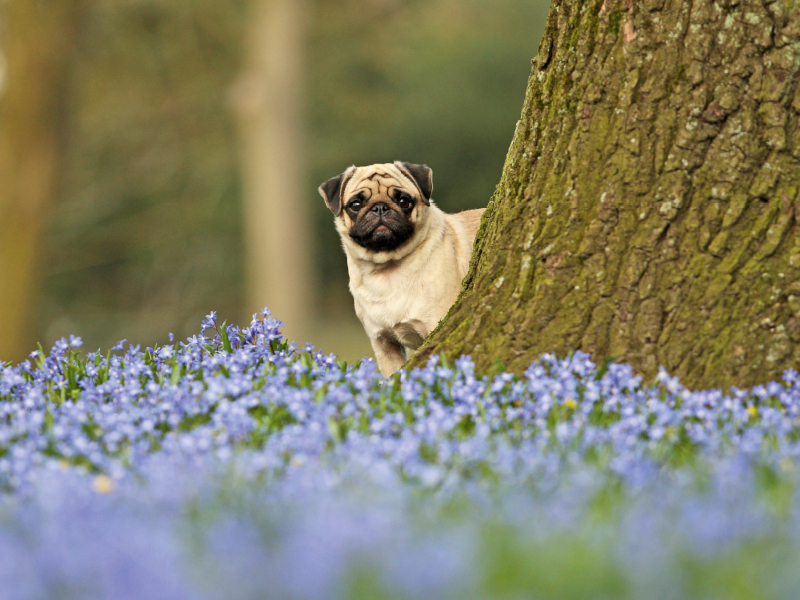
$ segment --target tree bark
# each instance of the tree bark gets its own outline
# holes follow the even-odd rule
[[[308,211],[304,195],[303,176],[305,161],[303,146],[304,118],[303,108],[306,38],[308,7],[305,0],[253,0],[247,48],[247,67],[234,92],[234,100],[239,120],[244,189],[244,218],[248,315],[268,305],[274,316],[286,324],[284,332],[290,339],[306,341],[311,317],[311,241]]]
[[[6,72],[0,94],[0,313],[3,325],[0,331],[0,360],[19,360],[28,354],[35,340],[31,339],[40,272],[38,264],[45,220],[56,193],[62,154],[62,132],[69,61],[76,34],[78,0],[25,0],[4,3],[3,12],[7,35],[5,42]]]
[[[796,0],[554,0],[541,46],[534,62],[524,106],[497,190],[489,203],[460,299],[409,365],[421,365],[431,353],[468,354],[485,370],[500,360],[507,369],[521,371],[543,352],[587,351],[599,363],[609,358],[628,363],[649,379],[662,365],[690,387],[746,386],[778,378],[785,369],[800,365],[800,149],[800,3]]]

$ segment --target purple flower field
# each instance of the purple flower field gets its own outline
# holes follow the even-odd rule
[[[663,371],[654,382],[641,382],[626,365],[595,366],[580,352],[562,360],[546,354],[521,376],[501,372],[479,376],[466,356],[450,364],[435,358],[425,368],[383,379],[369,359],[350,367],[314,349],[287,343],[266,308],[246,329],[217,324],[213,313],[203,322],[203,333],[181,343],[145,350],[119,344],[106,354],[79,354],[80,338],[63,339],[46,355],[41,349],[19,366],[0,365],[0,599],[424,599],[533,598],[561,600],[622,599],[794,599],[800,596],[800,506],[797,481],[800,446],[800,376],[788,370],[781,381],[747,390],[689,392]]]

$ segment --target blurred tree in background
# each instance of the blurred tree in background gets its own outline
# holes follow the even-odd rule
[[[64,119],[67,107],[68,69],[75,40],[78,2],[74,0],[31,1],[0,4],[4,24],[6,19],[15,24],[11,29],[3,28],[2,45],[5,52],[0,52],[0,312],[4,324],[0,332],[0,358],[21,359],[34,342],[35,313],[31,308],[35,303],[41,269],[43,232],[48,214],[52,209],[61,167],[64,144]]]
[[[291,339],[300,341],[311,339],[315,317],[312,307],[314,263],[309,222],[310,207],[304,195],[308,162],[305,150],[305,120],[304,99],[306,90],[308,33],[311,23],[308,0],[252,0],[247,30],[244,69],[232,92],[232,100],[239,118],[240,152],[244,193],[243,218],[245,246],[246,286],[245,309],[254,313],[267,305],[285,324],[284,333]]]
[[[79,9],[73,44],[65,43],[64,66],[52,74],[51,90],[61,77],[65,92],[53,91],[49,99],[63,107],[62,176],[44,226],[39,294],[25,303],[38,337],[45,345],[70,332],[82,335],[89,348],[106,347],[122,338],[141,344],[165,343],[161,332],[172,330],[179,338],[196,332],[202,315],[213,309],[229,321],[246,321],[258,298],[247,299],[247,289],[258,289],[259,266],[244,256],[277,241],[248,221],[243,194],[253,194],[248,178],[259,174],[258,160],[250,156],[242,95],[258,49],[258,7],[279,0],[74,0]],[[447,212],[486,205],[496,185],[524,96],[527,78],[550,3],[543,0],[310,0],[297,39],[304,43],[303,99],[295,103],[304,117],[289,125],[279,115],[276,122],[295,130],[301,164],[295,176],[298,197],[278,199],[276,206],[302,203],[297,212],[308,223],[297,243],[284,243],[279,262],[306,250],[313,280],[305,292],[286,285],[311,306],[307,340],[350,359],[369,352],[369,344],[353,313],[344,259],[330,214],[315,191],[319,183],[349,166],[400,159],[429,164],[434,171],[436,201]],[[29,4],[27,0],[5,0],[6,31],[21,27],[9,7]],[[0,170],[0,207],[9,205],[7,175]],[[0,104],[0,119],[12,93],[34,94],[34,87],[16,92],[10,86]],[[9,347],[29,351],[29,341],[5,335]],[[10,66],[13,62],[10,33],[1,40]],[[287,219],[280,209],[269,208],[276,220]],[[59,38],[42,30],[36,34],[54,42]],[[1,120],[0,136],[11,129]]]

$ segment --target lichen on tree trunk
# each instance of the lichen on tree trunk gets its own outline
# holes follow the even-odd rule
[[[796,0],[693,0],[553,0],[546,31],[533,66],[524,106],[497,190],[489,204],[460,299],[409,365],[420,365],[433,353],[468,354],[485,370],[499,360],[509,369],[521,371],[543,352],[587,351],[599,362],[612,358],[629,363],[648,378],[662,365],[691,387],[750,385],[779,377],[785,369],[800,365],[800,156],[800,3]]]

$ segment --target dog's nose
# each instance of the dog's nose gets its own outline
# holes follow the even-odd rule
[[[381,217],[390,211],[390,207],[384,203],[376,203],[371,209],[372,212],[377,213],[378,216]]]

